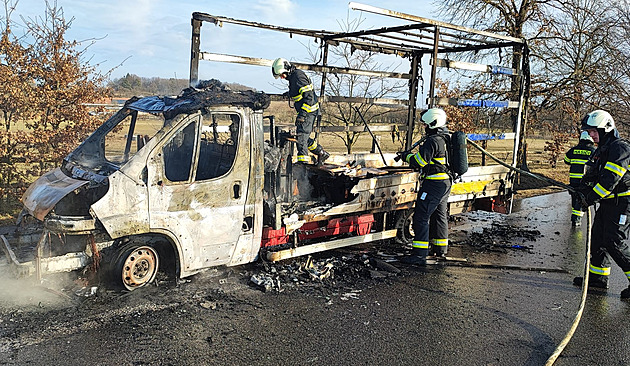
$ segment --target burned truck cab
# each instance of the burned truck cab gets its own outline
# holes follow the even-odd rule
[[[264,93],[230,91],[219,82],[210,81],[198,88],[187,88],[177,97],[159,97],[133,98],[65,158],[61,166],[45,174],[30,186],[23,198],[24,212],[44,225],[33,262],[20,261],[12,251],[7,239],[3,238],[4,249],[12,254],[15,265],[39,273],[84,268],[96,268],[117,286],[131,290],[152,281],[160,267],[169,268],[178,276],[185,277],[207,267],[251,262],[256,259],[260,245],[262,218],[263,154],[262,111],[270,102]]]

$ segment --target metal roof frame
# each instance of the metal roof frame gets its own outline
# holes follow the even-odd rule
[[[521,83],[518,101],[484,103],[477,101],[460,101],[450,98],[436,98],[435,93],[436,71],[437,67],[455,68],[519,77],[527,64],[524,59],[517,69],[494,65],[475,64],[438,58],[438,54],[447,54],[513,47],[515,49],[528,48],[524,39],[483,31],[354,2],[350,2],[348,6],[352,9],[396,18],[409,22],[409,24],[348,32],[336,32],[324,30],[314,30],[277,26],[197,12],[192,14],[192,32],[190,78],[191,86],[198,82],[198,65],[200,60],[206,60],[264,66],[271,66],[273,60],[205,52],[200,51],[200,29],[203,22],[209,22],[221,27],[225,23],[269,30],[315,38],[322,47],[322,55],[321,64],[305,64],[292,62],[297,68],[322,72],[322,83],[320,88],[321,102],[357,99],[339,96],[325,97],[326,73],[347,74],[405,79],[409,80],[407,139],[406,144],[410,146],[415,122],[420,73],[420,62],[423,55],[431,55],[431,76],[428,103],[429,107],[437,105],[502,106],[509,108],[519,108],[519,115],[515,124],[516,129],[520,130],[521,111],[526,92],[527,83]],[[328,46],[337,46],[342,43],[348,44],[354,49],[400,56],[410,60],[410,71],[406,73],[397,73],[386,71],[360,70],[328,65]],[[372,100],[366,102],[379,103],[379,100]],[[392,99],[387,99],[388,104],[392,104]]]

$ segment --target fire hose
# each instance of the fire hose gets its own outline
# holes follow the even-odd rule
[[[545,366],[552,366],[556,360],[560,355],[573,336],[578,326],[582,316],[586,301],[589,277],[591,241],[591,209],[587,209],[587,226],[586,245],[585,262],[581,294],[581,301],[571,326],[565,336],[545,363]],[[467,138],[468,143],[488,156],[496,162],[520,174],[529,176],[536,179],[544,181],[552,185],[564,188],[580,196],[581,200],[584,201],[584,196],[572,187],[542,175],[532,173],[509,165],[495,157],[480,146]]]

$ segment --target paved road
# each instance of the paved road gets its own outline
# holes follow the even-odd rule
[[[520,201],[511,215],[472,213],[452,227],[453,238],[468,237],[494,222],[542,232],[536,242],[522,242],[516,237],[510,239],[531,249],[465,254],[477,262],[546,268],[565,268],[567,272],[446,266],[433,266],[426,269],[403,267],[400,275],[376,279],[358,278],[356,282],[340,281],[334,286],[310,287],[294,290],[263,292],[251,286],[247,278],[261,266],[244,266],[227,270],[206,272],[176,286],[152,287],[120,297],[103,292],[80,301],[71,301],[50,293],[30,292],[21,286],[17,293],[8,291],[8,279],[0,292],[0,305],[4,305],[0,320],[0,364],[15,365],[192,365],[299,365],[543,365],[567,331],[574,317],[580,298],[580,289],[571,285],[572,277],[582,271],[585,226],[577,230],[569,227],[569,197],[566,191]],[[609,293],[589,295],[582,321],[575,335],[556,365],[630,365],[629,331],[630,302],[619,300],[619,292],[628,284],[622,272],[614,266]],[[453,255],[465,255],[464,247],[453,249]],[[15,307],[18,298],[24,303]]]

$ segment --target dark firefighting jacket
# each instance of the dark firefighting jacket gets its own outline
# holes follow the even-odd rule
[[[446,142],[449,137],[446,127],[443,127],[429,133],[431,133],[420,147],[418,152],[414,154],[408,154],[405,159],[412,167],[422,169],[422,175],[424,179],[439,180],[450,179],[448,172],[446,157],[446,153],[447,149]]]
[[[585,193],[586,201],[590,206],[598,201],[620,197],[630,198],[630,175],[628,171],[630,164],[630,142],[615,136],[610,136],[605,142],[595,150],[587,164],[587,169],[581,183],[581,191]]]
[[[571,187],[578,187],[584,174],[585,166],[591,155],[596,150],[592,141],[580,139],[578,144],[567,151],[564,158],[564,163],[570,165],[569,171],[570,183]]]
[[[298,117],[306,117],[307,113],[316,113],[319,108],[318,99],[311,81],[303,70],[295,69],[288,75],[287,79],[289,82],[289,97],[294,101],[294,107],[298,113]]]

